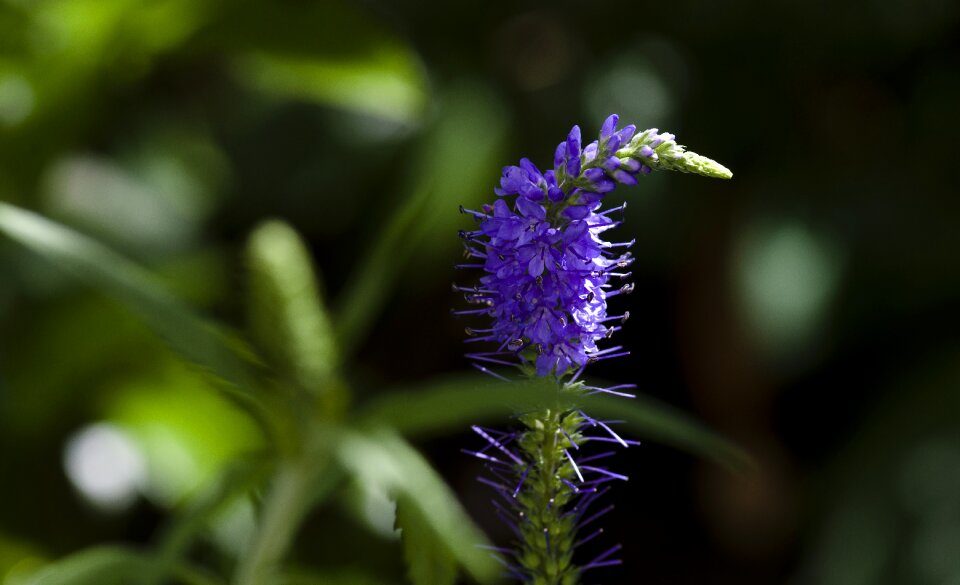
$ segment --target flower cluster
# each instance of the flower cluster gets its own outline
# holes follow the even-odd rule
[[[731,177],[729,170],[678,145],[671,134],[651,129],[638,133],[632,124],[617,130],[618,117],[612,114],[604,123],[598,139],[582,147],[580,127],[575,126],[556,149],[553,168],[543,172],[527,158],[504,169],[499,188],[494,191],[501,198],[479,210],[462,210],[480,221],[477,230],[461,232],[467,256],[483,261],[461,267],[480,267],[486,272],[477,287],[455,287],[482,308],[458,312],[462,314],[487,314],[494,320],[490,329],[467,329],[473,341],[496,341],[498,350],[467,354],[479,362],[531,366],[538,376],[553,374],[559,378],[596,360],[623,355],[620,346],[599,350],[597,342],[612,335],[629,314],[607,315],[607,299],[633,290],[631,284],[615,286],[611,281],[628,277],[632,259],[627,249],[633,242],[612,243],[603,239],[603,233],[621,223],[609,216],[626,205],[600,212],[603,196],[620,184],[635,185],[638,176],[659,169],[679,170],[718,177]],[[512,206],[506,198],[515,196]]]
[[[683,149],[671,134],[651,129],[638,133],[632,124],[618,130],[616,114],[603,123],[599,138],[584,146],[577,125],[556,148],[552,169],[542,171],[528,159],[503,169],[495,203],[476,210],[460,209],[478,221],[476,230],[461,232],[467,256],[478,261],[459,266],[484,270],[478,286],[453,286],[478,308],[454,312],[463,315],[484,315],[493,319],[489,328],[467,328],[470,342],[495,342],[496,350],[467,353],[478,369],[502,378],[483,364],[517,366],[529,376],[554,376],[559,391],[571,397],[598,392],[630,397],[620,390],[634,387],[630,384],[604,388],[589,386],[577,379],[589,363],[626,354],[619,345],[601,349],[597,343],[615,333],[630,314],[608,315],[606,302],[616,295],[630,292],[633,285],[617,282],[629,276],[631,242],[610,243],[603,234],[621,223],[610,216],[625,208],[625,204],[601,212],[603,197],[619,184],[635,184],[639,176],[662,168],[728,179],[732,174],[720,164]],[[576,585],[584,571],[621,562],[613,557],[621,546],[610,547],[580,566],[573,562],[574,551],[603,532],[591,524],[613,507],[592,511],[592,504],[609,489],[608,482],[628,479],[602,466],[602,460],[613,452],[589,453],[580,447],[592,443],[637,444],[617,436],[610,425],[617,421],[594,420],[578,408],[543,407],[519,416],[523,429],[505,432],[473,426],[485,443],[479,451],[466,451],[484,462],[491,476],[479,479],[497,492],[496,512],[516,536],[514,548],[495,548],[509,576],[534,585]]]

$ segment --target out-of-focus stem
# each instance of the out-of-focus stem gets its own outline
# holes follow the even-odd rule
[[[315,498],[334,485],[336,479],[327,473],[329,457],[325,451],[314,449],[305,449],[302,453],[281,463],[277,470],[263,507],[259,526],[255,537],[240,560],[234,581],[234,585],[270,585],[276,581],[281,564],[298,529]]]

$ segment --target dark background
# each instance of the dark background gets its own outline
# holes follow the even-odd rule
[[[0,1],[0,199],[33,209],[102,240],[156,271],[174,291],[213,317],[243,329],[243,244],[249,231],[264,217],[285,218],[308,239],[335,315],[346,314],[357,295],[380,295],[385,303],[352,355],[349,377],[367,395],[468,367],[461,355],[464,323],[447,314],[460,301],[449,289],[458,253],[456,230],[470,225],[456,207],[493,200],[500,167],[527,156],[544,168],[573,122],[591,136],[610,112],[624,122],[676,132],[679,142],[732,168],[732,182],[658,173],[610,197],[630,202],[619,239],[635,239],[634,293],[611,304],[632,314],[619,339],[633,355],[592,367],[589,376],[638,384],[641,392],[675,405],[742,444],[758,460],[756,469],[740,476],[653,442],[620,455],[614,466],[632,477],[609,497],[618,509],[606,519],[607,540],[624,543],[625,566],[591,573],[584,582],[667,584],[960,584],[960,220],[956,156],[960,124],[960,8],[949,0],[824,2],[528,3],[359,2],[355,3],[78,0]],[[4,241],[0,247],[0,578],[101,541],[150,542],[171,507],[233,455],[258,442],[250,423],[203,392],[203,384],[131,315]],[[98,420],[126,430],[146,454],[151,473],[130,502],[115,507],[86,500],[64,472],[65,443]],[[336,565],[358,557],[399,583],[396,542],[363,528],[348,504],[316,513],[296,544],[301,563]],[[505,531],[489,521],[488,493],[472,479],[480,470],[459,450],[476,442],[467,433],[421,444],[493,539]],[[376,282],[356,282],[353,271],[400,213],[410,213],[404,246],[386,251],[388,262]],[[229,540],[213,535],[208,558],[229,557]]]

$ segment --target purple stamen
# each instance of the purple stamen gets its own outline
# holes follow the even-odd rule
[[[605,508],[586,519],[582,521],[578,524],[578,528],[582,529],[585,526],[589,524],[610,512],[616,507],[611,504]]]
[[[493,488],[499,493],[505,492],[507,488],[501,484],[495,482],[481,476],[479,476],[475,479],[480,482]]]
[[[622,549],[622,545],[617,544],[598,556],[592,561],[583,567],[584,571],[594,568],[613,565],[621,564],[622,560],[603,561],[607,558]]]
[[[615,473],[605,469],[591,466],[582,466],[582,469],[602,474],[612,478],[621,480],[625,481],[629,479],[628,476],[623,475]]]
[[[596,388],[596,389],[587,393],[587,395],[591,395],[599,393],[604,393],[627,398],[636,398],[635,394],[624,393],[602,388]]]
[[[605,531],[601,528],[600,528],[588,536],[574,543],[573,547],[576,548],[590,541]]]
[[[500,365],[512,366],[516,365],[516,363],[489,357],[483,356],[479,354],[464,354],[469,358],[481,361],[488,363]]]
[[[608,451],[602,453],[583,458],[580,459],[580,465],[587,462],[596,460],[614,455],[616,451]]]
[[[606,442],[617,443],[622,444],[626,446],[632,445],[637,446],[641,444],[639,441],[626,439],[627,440],[622,439],[618,440],[613,438],[598,436],[591,436],[582,438],[592,441]]]
[[[512,495],[516,498],[522,487],[526,478],[531,467],[528,465],[525,469]]]
[[[524,465],[524,461],[519,457],[510,451],[499,441],[483,430],[481,427],[475,425],[471,427],[473,431],[477,433],[492,445],[512,459],[516,463],[520,465]]]
[[[484,373],[494,377],[502,381],[509,382],[510,380],[503,376],[492,371],[485,367],[475,363],[472,363],[472,366]]]
[[[482,452],[468,450],[466,449],[460,449],[464,453],[473,456],[479,459],[503,465],[509,465],[509,464],[495,457],[486,454]]]
[[[579,446],[567,432],[561,427],[559,430],[565,437],[570,444],[574,449],[579,449]]]
[[[584,479],[579,467],[577,465],[573,458],[565,448],[563,451],[573,468],[581,483],[583,483]]]

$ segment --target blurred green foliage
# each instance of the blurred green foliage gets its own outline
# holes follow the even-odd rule
[[[624,238],[637,237],[636,291],[624,342],[636,356],[595,375],[639,384],[649,398],[592,403],[596,415],[624,418],[647,444],[622,465],[637,468],[611,530],[635,559],[610,582],[950,583],[958,579],[957,396],[960,212],[952,159],[960,126],[959,7],[942,0],[719,4],[698,0],[682,4],[524,5],[248,0],[0,0],[0,371],[0,583],[266,583],[444,583],[491,578],[491,564],[472,546],[484,539],[486,494],[471,491],[471,468],[457,456],[468,424],[499,419],[544,396],[459,373],[462,324],[446,317],[460,217],[455,207],[488,201],[500,167],[524,155],[546,164],[554,144],[574,121],[591,134],[605,115],[670,130],[732,167],[738,179],[722,186],[657,176],[614,196],[631,201]],[[758,463],[744,467],[741,452],[663,402],[691,410],[747,447]],[[656,443],[676,446],[742,471],[737,475],[657,450]],[[117,482],[117,461],[138,462]],[[472,521],[444,480],[472,512]]]
[[[282,582],[282,559],[306,513],[330,495],[344,473],[355,476],[357,484],[397,502],[406,512],[397,517],[397,528],[409,530],[406,547],[411,579],[418,584],[453,583],[458,564],[479,582],[490,582],[495,574],[489,558],[475,546],[485,541],[442,480],[393,428],[417,433],[423,426],[453,431],[496,411],[504,421],[520,409],[556,400],[557,388],[548,383],[498,384],[488,391],[476,377],[414,392],[387,406],[373,402],[372,413],[358,418],[359,430],[345,421],[345,387],[340,379],[336,341],[321,303],[305,246],[291,228],[275,220],[256,229],[251,238],[247,254],[251,269],[251,326],[271,367],[258,374],[243,361],[255,359],[250,350],[227,337],[210,337],[212,328],[162,292],[139,268],[90,240],[30,213],[0,202],[0,232],[64,269],[90,281],[128,306],[186,358],[226,385],[226,394],[245,405],[270,438],[275,468],[257,525],[244,527],[253,534],[228,536],[228,540],[244,542],[234,553],[239,555],[235,582],[241,585]],[[217,386],[180,367],[120,386],[109,406],[109,418],[127,430],[146,462],[144,495],[170,508],[218,480],[217,475],[232,460],[259,449],[256,427],[215,398]],[[656,403],[636,402],[621,407],[603,399],[584,400],[600,415],[616,412],[639,431],[720,458],[744,458],[737,450]],[[98,583],[107,575],[119,582],[144,573],[142,565],[153,567],[151,559],[128,551],[84,551],[38,573],[29,583],[56,582],[69,574],[76,583]],[[180,569],[172,555],[157,554],[156,575],[173,576]],[[96,496],[97,482],[85,484],[82,473],[71,478]],[[410,423],[417,414],[430,417],[426,424]],[[195,580],[189,567],[183,581]],[[99,473],[117,473],[107,465]]]

